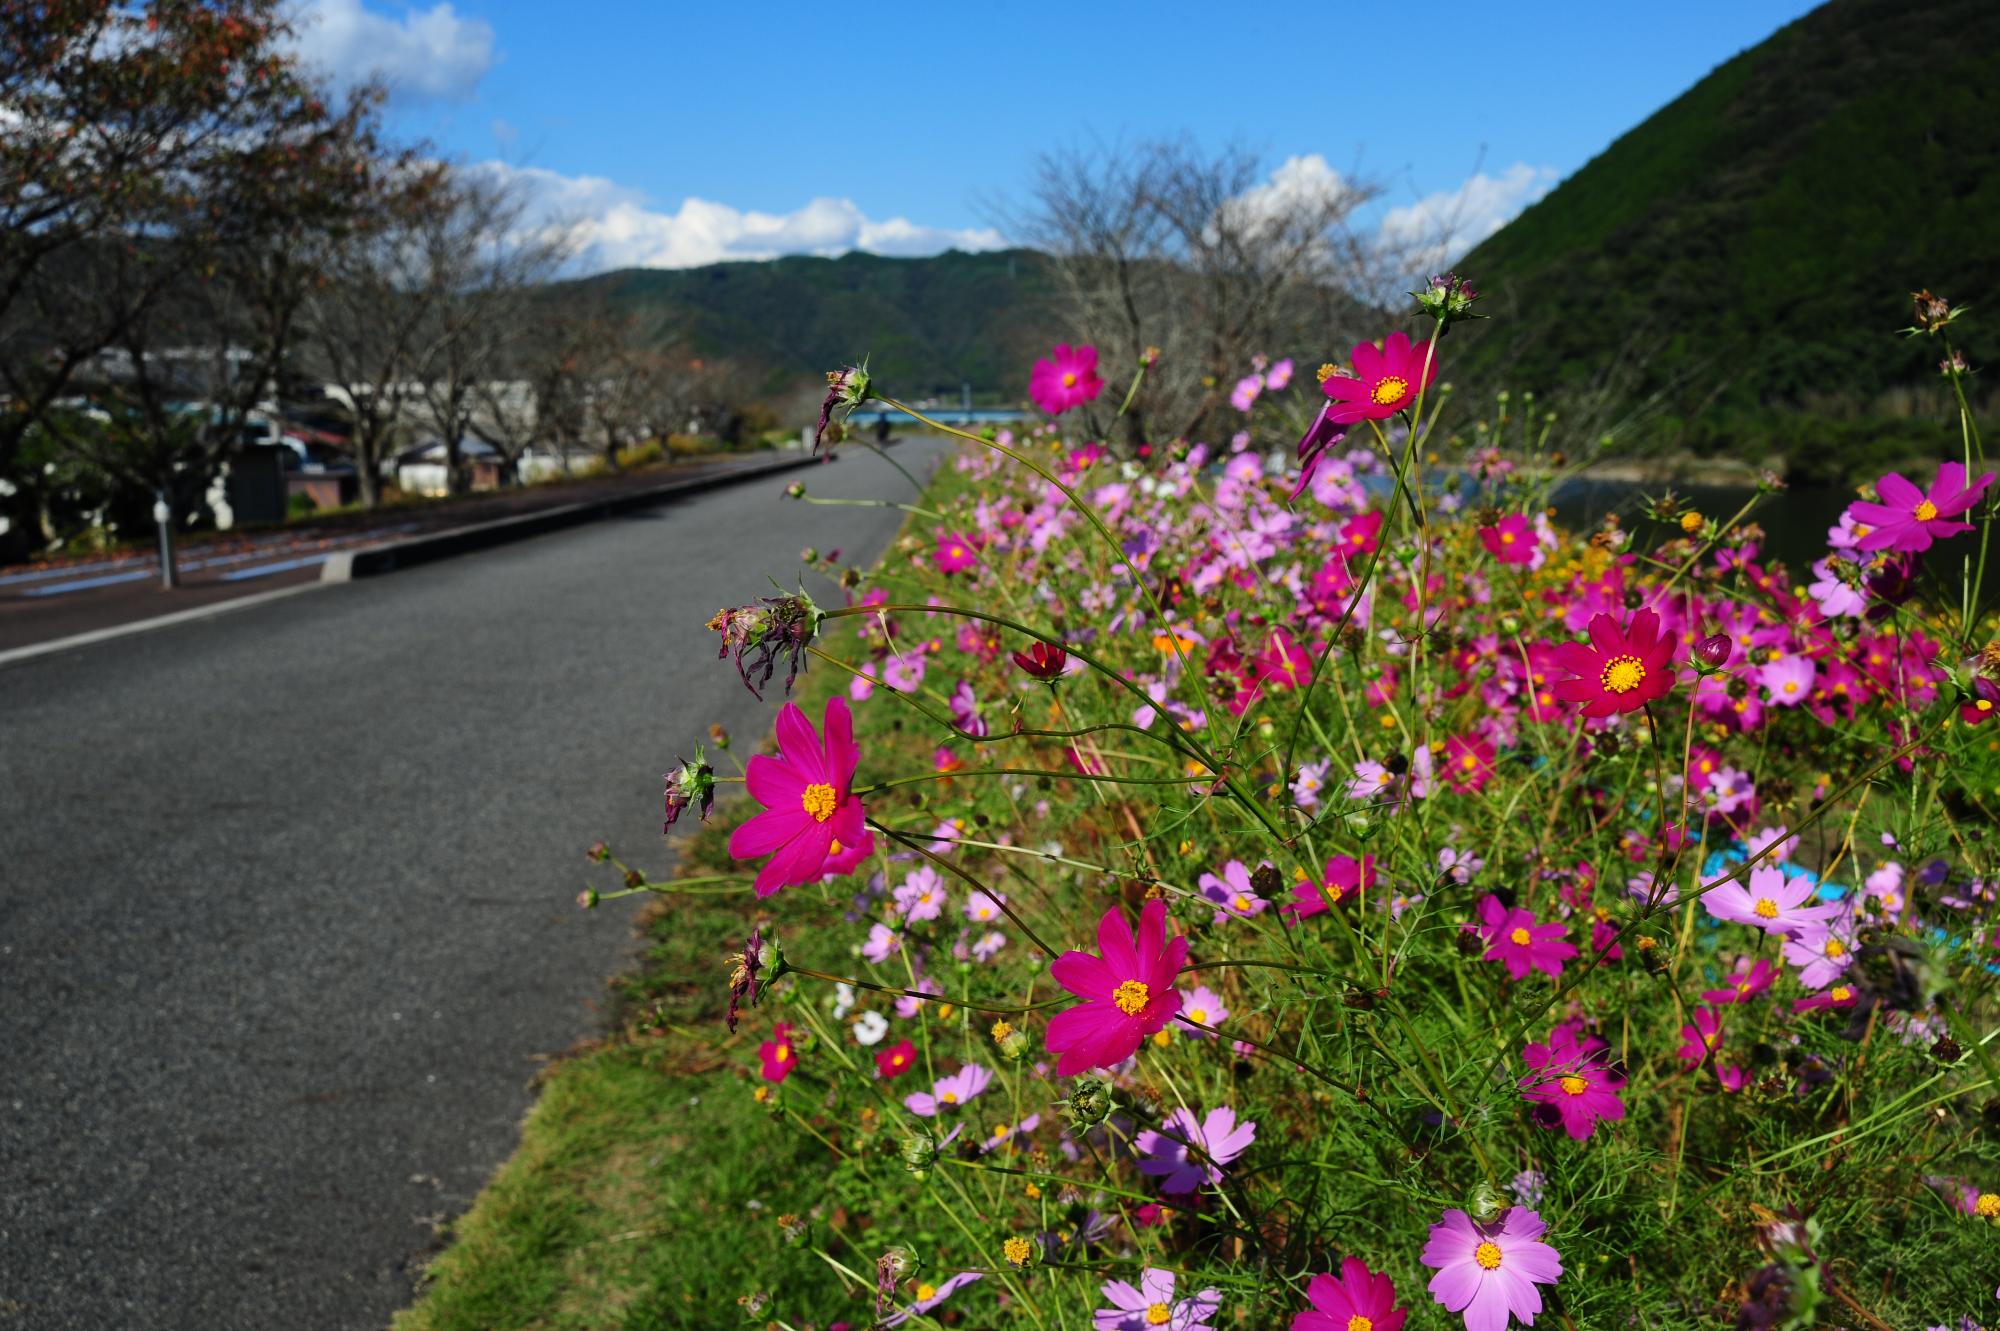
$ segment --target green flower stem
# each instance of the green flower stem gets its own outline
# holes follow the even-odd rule
[[[856,977],[836,975],[797,965],[787,961],[781,974],[794,974],[826,982],[846,984],[859,989],[960,1007],[973,1011],[1003,1015],[1011,1015],[1040,1010],[1071,1001],[1067,996],[1044,1000],[1038,1003],[998,1005],[985,1001],[913,990],[882,984]]]
[[[917,840],[872,819],[867,819],[867,825],[959,878],[991,899],[1040,951],[1051,958],[1061,955],[1059,951],[1050,947],[1028,924],[1017,915],[1003,895],[995,892],[955,863],[932,852]]]

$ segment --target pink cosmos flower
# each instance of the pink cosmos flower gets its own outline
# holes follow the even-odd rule
[[[1429,343],[1413,345],[1407,335],[1399,331],[1390,334],[1379,349],[1374,343],[1360,343],[1352,349],[1353,377],[1328,373],[1321,380],[1321,389],[1334,404],[1330,416],[1335,423],[1348,424],[1364,420],[1384,420],[1412,405],[1420,390],[1435,380],[1440,364]]]
[[[1809,699],[1818,670],[1812,660],[1802,655],[1785,655],[1763,665],[1759,672],[1759,677],[1773,704],[1784,706],[1798,706]]]
[[[968,1271],[952,1275],[936,1286],[920,1283],[917,1288],[915,1301],[906,1307],[897,1309],[882,1320],[881,1325],[885,1329],[898,1327],[912,1318],[928,1314],[957,1290],[984,1277],[982,1272]]]
[[[1446,784],[1459,793],[1478,793],[1495,772],[1496,747],[1486,738],[1474,736],[1448,736],[1444,743],[1444,762],[1441,775]]]
[[[1805,876],[1787,877],[1780,868],[1762,864],[1751,871],[1747,883],[1736,879],[1704,893],[1702,900],[1707,913],[1720,920],[1748,925],[1779,936],[1819,924],[1838,912],[1837,904],[1812,905],[1817,885]]]
[[[1537,549],[1534,531],[1527,518],[1514,512],[1505,516],[1496,525],[1479,528],[1479,539],[1486,549],[1495,559],[1504,564],[1525,566],[1533,562]]]
[[[761,1074],[764,1080],[776,1084],[784,1082],[798,1063],[798,1057],[790,1037],[791,1025],[782,1022],[774,1024],[771,1039],[760,1043],[757,1051],[762,1064]]]
[[[1071,1077],[1092,1068],[1111,1067],[1131,1056],[1145,1039],[1159,1031],[1180,1010],[1182,998],[1173,985],[1184,963],[1188,945],[1185,936],[1166,937],[1166,902],[1155,897],[1142,907],[1136,941],[1117,906],[1106,911],[1097,927],[1100,956],[1070,949],[1050,965],[1053,979],[1085,1001],[1052,1017],[1044,1037],[1049,1050],[1059,1054],[1057,1075]]]
[[[752,755],[746,771],[746,788],[764,809],[733,832],[728,852],[737,860],[773,856],[757,874],[753,887],[758,898],[770,896],[784,886],[816,882],[830,863],[846,857],[849,867],[873,852],[873,835],[865,828],[865,808],[849,789],[858,760],[849,709],[843,698],[829,698],[824,713],[824,746],[800,707],[789,702],[780,710],[775,727],[781,756]]]
[[[1334,419],[1334,412],[1338,404],[1330,402],[1325,405],[1297,444],[1297,457],[1302,471],[1287,499],[1295,501],[1310,484],[1315,471],[1329,449],[1345,439],[1347,428]]]
[[[946,575],[956,574],[977,567],[979,561],[976,548],[970,540],[960,535],[947,533],[940,536],[932,558],[938,570]]]
[[[1326,862],[1324,883],[1318,886],[1306,880],[1294,883],[1294,901],[1281,907],[1280,914],[1290,923],[1322,913],[1352,897],[1358,901],[1377,880],[1374,856],[1363,856],[1360,860],[1339,854]]]
[[[1102,391],[1104,382],[1097,372],[1097,350],[1091,345],[1072,347],[1068,344],[1056,344],[1051,357],[1037,360],[1030,376],[1029,395],[1037,406],[1051,415],[1059,415],[1095,399]]]
[[[1446,1210],[1440,1223],[1432,1227],[1421,1260],[1438,1271],[1428,1285],[1435,1300],[1449,1311],[1462,1313],[1467,1331],[1506,1331],[1510,1315],[1531,1326],[1542,1305],[1536,1284],[1555,1284],[1563,1270],[1559,1253],[1540,1238],[1546,1227],[1539,1214],[1524,1207],[1511,1207],[1496,1220],[1482,1225],[1457,1208]]]
[[[957,1072],[937,1080],[930,1093],[918,1092],[905,1096],[904,1105],[914,1114],[921,1117],[933,1117],[943,1110],[965,1104],[983,1092],[992,1081],[992,1072],[979,1064],[966,1064]]]
[[[1271,366],[1265,377],[1265,385],[1267,389],[1274,392],[1283,390],[1288,386],[1294,372],[1294,363],[1290,358],[1280,360]]]
[[[1251,918],[1263,912],[1270,903],[1257,892],[1251,880],[1251,872],[1241,861],[1231,860],[1224,865],[1221,877],[1205,872],[1198,880],[1198,886],[1205,897],[1217,906],[1211,923],[1220,924],[1231,918]]]
[[[1481,959],[1502,961],[1515,981],[1522,979],[1538,968],[1553,977],[1560,975],[1564,961],[1578,955],[1577,949],[1566,941],[1566,929],[1559,923],[1540,924],[1526,909],[1505,907],[1496,895],[1488,894],[1479,903],[1480,923],[1479,932],[1489,945]]]
[[[1699,1064],[1707,1059],[1720,1040],[1721,1033],[1719,1019],[1715,1011],[1706,1007],[1697,1007],[1695,1011],[1693,1023],[1682,1025],[1680,1032],[1682,1042],[1677,1051],[1678,1059],[1691,1066]]]
[[[1217,1026],[1229,1017],[1230,1011],[1221,997],[1204,985],[1181,991],[1182,1005],[1179,1015],[1186,1021],[1209,1027]],[[1210,1032],[1182,1025],[1181,1029],[1190,1037],[1201,1039],[1210,1038]]]
[[[1935,539],[1943,539],[1972,530],[1971,524],[1952,520],[1972,507],[1995,478],[1990,472],[1968,486],[1964,466],[1957,462],[1943,462],[1929,491],[1921,491],[1901,474],[1891,473],[1880,478],[1876,487],[1882,503],[1858,501],[1848,507],[1861,550],[1892,550],[1916,553],[1928,550]]]
[[[1141,1157],[1137,1167],[1146,1175],[1161,1179],[1162,1192],[1187,1194],[1203,1184],[1214,1186],[1225,1176],[1222,1168],[1237,1159],[1255,1140],[1257,1123],[1238,1120],[1232,1107],[1220,1106],[1198,1121],[1187,1108],[1178,1108],[1161,1124],[1165,1131],[1141,1130],[1135,1144]]]
[[[1649,608],[1636,612],[1622,629],[1610,614],[1598,613],[1588,624],[1589,644],[1570,642],[1557,645],[1553,656],[1556,664],[1575,678],[1555,682],[1555,696],[1567,702],[1584,704],[1580,713],[1588,718],[1635,711],[1672,690],[1676,675],[1670,664],[1678,641],[1672,634],[1661,634],[1659,614]]]
[[[1791,932],[1782,946],[1783,960],[1799,969],[1797,981],[1809,990],[1823,988],[1841,977],[1853,962],[1852,924],[1850,920],[1836,919]]]
[[[1387,1274],[1373,1273],[1359,1258],[1347,1257],[1342,1260],[1340,1277],[1319,1273],[1310,1280],[1306,1293],[1313,1310],[1297,1313],[1291,1325],[1293,1331],[1401,1331],[1408,1312],[1396,1306],[1393,1280]]]
[[[1744,1003],[1768,990],[1773,983],[1778,972],[1770,961],[1760,958],[1741,957],[1738,961],[1725,987],[1704,991],[1701,996],[1708,1004],[1721,1005]]]
[[[1100,1293],[1113,1307],[1094,1312],[1095,1331],[1214,1331],[1211,1321],[1220,1309],[1220,1293],[1211,1287],[1184,1298],[1176,1299],[1176,1277],[1173,1271],[1150,1267],[1142,1270],[1138,1287],[1117,1279],[1103,1283]]]
[[[1254,374],[1237,381],[1230,395],[1231,405],[1240,412],[1249,412],[1265,386],[1263,376]]]
[[[1837,984],[1824,992],[1793,1001],[1792,1008],[1794,1013],[1830,1008],[1852,1008],[1859,999],[1856,993],[1849,985]]]
[[[1559,1123],[1574,1141],[1590,1138],[1599,1119],[1621,1120],[1626,1110],[1617,1093],[1627,1083],[1624,1076],[1607,1066],[1605,1042],[1591,1037],[1580,1038],[1567,1026],[1559,1026],[1552,1032],[1548,1043],[1532,1042],[1524,1047],[1523,1060],[1532,1071],[1518,1081],[1528,1099],[1537,1103],[1536,1117],[1552,1128]]]

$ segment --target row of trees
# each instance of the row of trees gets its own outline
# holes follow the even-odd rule
[[[385,142],[376,87],[337,97],[292,58],[281,0],[46,0],[0,7],[0,503],[14,535],[52,544],[105,512],[134,514],[162,492],[183,521],[192,518],[225,461],[298,385],[323,385],[347,431],[363,503],[378,503],[395,453],[420,438],[442,441],[451,488],[465,484],[465,442],[477,437],[513,466],[532,443],[568,453],[594,446],[614,465],[621,445],[686,426],[715,396],[718,377],[600,298],[547,285],[568,256],[564,220],[535,217],[522,193],[494,171],[459,168]]]

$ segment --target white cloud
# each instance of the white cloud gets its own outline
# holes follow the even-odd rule
[[[378,77],[399,97],[433,100],[464,100],[496,62],[495,30],[483,20],[460,17],[449,2],[403,12],[400,19],[369,11],[360,0],[305,0],[296,14],[296,45],[302,60],[347,86]]]
[[[1223,205],[1231,220],[1241,223],[1264,223],[1297,219],[1335,217],[1352,192],[1352,186],[1318,153],[1290,157],[1272,172],[1268,181],[1250,188]]]
[[[1433,194],[1413,204],[1389,210],[1382,218],[1379,235],[1384,249],[1401,256],[1411,273],[1431,272],[1454,262],[1517,215],[1524,208],[1546,195],[1560,177],[1556,168],[1517,162],[1496,176],[1476,172],[1457,189]]]
[[[645,196],[602,177],[570,176],[539,168],[518,168],[491,161],[479,169],[520,183],[530,197],[529,219],[533,225],[568,229],[576,248],[575,267],[589,271],[626,267],[682,268],[729,260],[759,260],[797,253],[831,257],[857,250],[892,256],[932,255],[953,248],[970,251],[1000,248],[1006,241],[991,228],[945,228],[925,226],[900,217],[872,221],[850,198],[815,198],[792,212],[777,214],[742,210],[717,202],[689,196],[672,213],[651,208]]]

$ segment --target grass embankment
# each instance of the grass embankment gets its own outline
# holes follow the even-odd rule
[[[729,829],[756,810],[746,799],[719,802],[711,824],[677,844],[679,876],[740,875],[743,887],[696,890],[652,903],[639,917],[649,947],[636,970],[613,981],[612,1032],[546,1071],[518,1149],[468,1211],[448,1227],[448,1245],[427,1271],[419,1301],[395,1320],[394,1331],[501,1331],[505,1328],[671,1328],[734,1325],[746,1317],[738,1301],[775,1272],[825,1280],[823,1259],[779,1241],[780,1214],[801,1194],[800,1180],[825,1176],[831,1150],[755,1101],[756,1045],[771,1031],[772,1007],[747,1015],[734,1038],[725,1033],[729,961],[760,914],[726,846]],[[794,698],[814,717],[846,678],[824,666],[799,679]],[[786,898],[786,937],[808,931],[816,908],[809,894],[794,890]],[[866,737],[876,751],[900,746],[914,762],[929,750],[914,733]],[[846,1247],[838,1214],[819,1240],[835,1257]],[[620,901],[599,908],[600,927],[619,929]],[[718,774],[737,774],[729,754],[710,753]],[[872,1309],[863,1301],[848,1320],[864,1326]],[[738,756],[766,736],[739,738]],[[865,1272],[873,1259],[863,1255],[850,1263]],[[862,722],[888,714],[864,709]],[[937,485],[956,479],[947,467]]]

